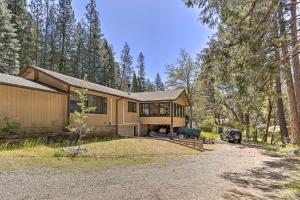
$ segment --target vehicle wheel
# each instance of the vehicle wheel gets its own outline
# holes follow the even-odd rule
[[[241,140],[238,140],[238,143],[241,143]]]

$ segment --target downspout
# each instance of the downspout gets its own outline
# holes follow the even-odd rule
[[[68,84],[68,90],[67,105],[67,125],[69,125],[71,123],[70,118],[70,87]]]
[[[171,140],[173,140],[174,129],[173,128],[173,112],[174,114],[173,107],[173,101],[171,101],[170,104],[171,109],[169,110],[171,110],[170,115],[171,113],[171,119],[170,128]]]
[[[121,135],[119,135],[118,126],[118,102],[124,98],[122,97],[116,100],[116,135],[119,136]]]

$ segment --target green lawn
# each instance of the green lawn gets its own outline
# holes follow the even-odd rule
[[[218,139],[220,138],[220,135],[218,133],[208,132],[201,132],[201,136],[203,136],[207,138]]]
[[[62,151],[62,147],[49,146],[44,144],[28,145],[22,148],[9,150],[4,149],[0,150],[0,170],[17,170],[37,168],[48,168],[64,170],[65,169],[74,169],[104,168],[122,165],[122,166],[143,164],[160,162],[165,160],[168,158],[180,157],[186,155],[196,155],[200,152],[190,148],[164,141],[148,139],[138,139],[133,138],[129,139],[118,139],[106,141],[94,142],[82,145],[88,150],[88,154],[84,156],[71,157]]]

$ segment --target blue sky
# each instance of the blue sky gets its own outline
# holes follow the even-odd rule
[[[188,8],[182,3],[182,0],[96,0],[97,6],[97,10],[99,11],[102,31],[104,35],[113,46],[115,51],[117,60],[120,60],[120,54],[126,40],[131,48],[131,53],[134,58],[134,67],[136,64],[136,59],[140,51],[144,53],[146,60],[146,72],[150,79],[154,80],[155,75],[159,72],[165,81],[164,67],[166,63],[175,63],[181,48],[185,48],[193,56],[198,52],[205,47],[209,36],[213,32],[207,27],[202,25],[198,20],[198,16],[199,10]],[[73,0],[73,5],[77,19],[79,20],[84,17],[85,9],[88,0]]]

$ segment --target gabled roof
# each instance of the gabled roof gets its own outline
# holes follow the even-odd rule
[[[166,91],[152,92],[129,93],[97,84],[89,82],[88,87],[89,90],[91,90],[116,96],[123,97],[134,100],[147,102],[145,101],[166,101],[175,100],[184,92],[186,96],[185,90]],[[56,79],[71,86],[78,87],[82,87],[83,83],[83,80],[62,74],[52,71],[37,67],[31,66],[30,66],[26,69],[31,68],[35,69]],[[19,74],[22,75],[22,72]]]
[[[82,79],[80,79],[69,76],[56,72],[41,68],[32,66],[28,67],[31,68],[35,69],[56,79],[71,86],[79,87],[83,87],[82,86],[84,82]],[[104,86],[90,82],[89,81],[88,88],[88,89],[105,93],[110,94],[116,96],[124,97],[129,98],[133,98],[129,96],[128,93],[115,89]]]
[[[0,85],[7,85],[21,87],[33,89],[46,91],[51,92],[60,93],[60,92],[54,89],[44,85],[31,81],[21,77],[5,74],[0,73]]]

